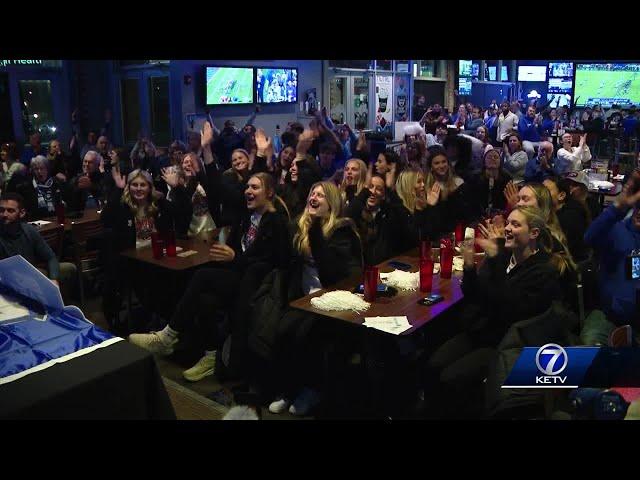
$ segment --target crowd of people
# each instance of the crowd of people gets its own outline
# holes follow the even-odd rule
[[[588,181],[583,170],[593,158],[584,133],[575,146],[572,134],[560,134],[571,112],[528,105],[523,114],[517,102],[493,103],[487,108],[464,103],[451,117],[440,105],[423,106],[418,127],[408,127],[400,150],[372,148],[364,133],[357,134],[347,125],[334,125],[323,108],[307,126],[292,121],[283,133],[272,137],[254,125],[256,113],[239,129],[228,119],[221,131],[208,121],[200,132],[191,132],[186,144],[177,139],[164,150],[142,136],[131,150],[111,144],[107,124],[102,132],[74,133],[67,152],[56,139],[44,150],[38,133],[30,136],[30,145],[21,155],[14,144],[2,144],[0,258],[22,253],[31,263],[48,262],[48,277],[57,281],[62,273],[54,254],[25,221],[55,216],[57,206],[63,203],[70,212],[99,207],[105,232],[100,245],[104,270],[103,307],[106,318],[115,326],[126,283],[131,284],[142,306],[152,311],[164,286],[148,272],[135,271],[118,256],[123,249],[148,246],[153,232],[174,231],[179,238],[198,237],[225,226],[226,241],[211,244],[212,265],[196,270],[161,331],[130,334],[129,341],[159,355],[170,355],[185,334],[201,333],[205,354],[183,377],[196,382],[221,370],[220,353],[227,338],[231,338],[226,372],[257,382],[271,399],[270,411],[305,415],[321,401],[324,385],[322,358],[329,344],[344,352],[353,342],[353,331],[288,306],[290,301],[362,273],[364,265],[374,265],[418,246],[421,240],[437,241],[460,224],[478,226],[484,236],[476,241],[487,258],[477,270],[472,250],[464,249],[463,303],[475,313],[467,330],[445,343],[426,363],[438,382],[461,377],[451,374],[472,362],[481,377],[489,364],[477,361],[479,352],[495,351],[512,324],[542,314],[558,301],[573,309],[575,285],[585,263],[600,264],[600,308],[616,326],[636,319],[635,293],[638,283],[625,279],[625,257],[640,246],[640,174],[634,173],[613,205],[601,213],[599,203],[587,195]],[[550,140],[554,132],[562,139],[557,149]]]

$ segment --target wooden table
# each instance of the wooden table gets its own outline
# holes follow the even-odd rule
[[[100,214],[101,210],[93,209],[87,209],[83,211],[82,217],[76,218],[65,217],[65,221],[64,228],[65,232],[70,232],[72,223],[77,224],[91,222],[100,219]],[[39,232],[45,233],[46,232],[58,228],[58,220],[56,216],[44,218],[41,220],[51,222],[40,227],[35,225]]]
[[[159,259],[154,259],[151,245],[140,248],[132,248],[122,251],[121,255],[129,259],[145,263],[169,270],[178,271],[183,271],[203,265],[212,262],[209,253],[211,242],[207,241],[194,239],[182,240],[178,239],[175,244],[184,250],[181,251],[193,250],[198,253],[184,258],[179,256],[173,257],[164,256]]]
[[[365,317],[388,316],[406,316],[412,327],[400,335],[408,335],[414,332],[462,300],[463,296],[461,286],[462,272],[454,271],[451,279],[442,279],[439,274],[434,274],[432,293],[439,293],[445,298],[440,302],[431,306],[418,305],[417,301],[430,294],[418,291],[399,291],[394,297],[382,297],[378,296],[367,311],[360,313],[349,311],[325,311],[314,308],[310,302],[311,298],[317,297],[329,291],[342,290],[352,291],[362,282],[362,278],[351,278],[340,282],[330,288],[324,289],[291,302],[290,306],[294,308],[356,324],[363,324]],[[419,258],[414,255],[402,255],[384,262],[378,265],[380,272],[390,272],[395,269],[389,266],[389,261],[394,260],[412,265],[412,272],[418,272]]]

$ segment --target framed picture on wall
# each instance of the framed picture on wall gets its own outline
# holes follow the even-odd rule
[[[311,88],[305,92],[305,113],[308,115],[314,115],[318,108],[318,104],[317,93],[316,88]]]

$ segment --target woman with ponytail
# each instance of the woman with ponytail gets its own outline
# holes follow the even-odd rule
[[[196,318],[200,318],[200,324],[208,327],[204,333],[205,355],[191,368],[182,373],[188,381],[197,381],[214,373],[216,361],[216,351],[224,340],[217,335],[218,329],[212,311],[201,311],[201,294],[211,295],[215,304],[229,312],[231,328],[231,366],[235,373],[241,374],[245,365],[247,328],[250,315],[250,300],[265,276],[274,268],[286,268],[290,258],[290,242],[288,232],[288,218],[277,211],[276,206],[282,202],[275,194],[275,181],[270,174],[262,172],[252,175],[248,180],[244,195],[247,212],[232,227],[227,243],[214,243],[210,250],[210,257],[216,264],[215,268],[201,269],[195,273],[168,324],[162,331],[145,334],[134,334],[129,337],[129,341],[156,354],[165,355],[171,354],[178,339],[185,331],[194,329]]]
[[[528,207],[517,207],[509,214],[505,230],[505,239],[475,239],[485,252],[486,259],[477,271],[474,261],[474,248],[464,249],[464,273],[462,287],[466,307],[470,312],[471,324],[465,330],[442,345],[429,360],[428,365],[433,381],[458,388],[485,378],[488,365],[498,345],[512,324],[541,314],[550,308],[553,301],[561,298],[559,278],[565,260],[557,254],[552,253],[553,238],[544,214],[539,208]],[[436,385],[431,385],[429,391],[436,391]]]

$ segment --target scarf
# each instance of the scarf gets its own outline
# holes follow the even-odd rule
[[[37,193],[38,203],[38,208],[44,208],[51,212],[55,212],[54,200],[53,195],[53,178],[51,177],[47,179],[47,181],[42,184],[38,183],[35,177],[33,179],[33,185]]]

